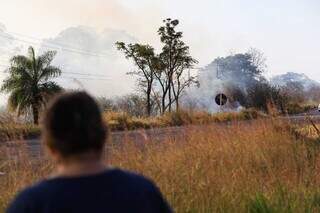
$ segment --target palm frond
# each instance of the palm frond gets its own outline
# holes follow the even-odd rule
[[[21,55],[15,55],[17,56],[13,56],[10,60],[11,64],[12,64],[16,66],[20,66],[25,67],[29,62],[30,64],[30,61],[28,57]]]
[[[62,91],[62,87],[60,87],[57,83],[52,81],[50,81],[40,84],[39,85],[39,92],[43,94],[47,94],[51,95]]]
[[[19,88],[20,84],[20,83],[19,79],[15,78],[11,78],[13,77],[9,78],[8,78],[4,80],[0,90],[2,92],[7,92],[7,93],[15,89]]]
[[[25,112],[30,108],[32,100],[31,102],[31,100],[32,98],[29,93],[22,89],[19,89],[15,90],[10,94],[8,102],[9,109],[12,111],[17,111],[18,115]]]
[[[35,61],[36,60],[35,51],[33,47],[31,45],[28,49],[28,56],[30,60]]]
[[[56,94],[61,92],[63,89],[63,88],[59,86],[56,82],[48,81],[50,82],[46,82],[39,85],[39,92],[40,96],[39,96],[41,100],[38,102],[41,102],[41,105],[46,105],[46,104],[51,97]]]
[[[37,62],[38,60],[40,65],[41,63],[43,69],[44,68],[45,68],[51,64],[53,60],[56,55],[57,52],[55,51],[48,51],[46,52],[37,58]]]
[[[34,79],[32,74],[29,70],[24,68],[25,67],[19,67],[11,66],[8,70],[11,75],[12,76],[14,77],[23,79],[25,81],[32,81]]]
[[[24,77],[27,77],[32,78],[33,74],[33,70],[32,61],[28,58],[22,55],[19,55],[12,57],[11,60],[10,59],[11,65],[8,71],[9,74],[18,75],[24,75]]]
[[[18,56],[14,56],[10,59],[11,65],[11,67],[17,67],[21,68],[22,67],[26,69],[24,70],[28,70],[31,71],[33,69],[32,65],[32,61],[28,58],[22,55],[16,55]]]
[[[13,91],[11,90],[20,89],[26,89],[32,85],[33,79],[28,72],[25,71],[24,68],[10,67],[8,70],[11,75],[5,79],[4,78],[3,83],[0,89],[0,92],[5,92],[7,93]]]
[[[39,80],[43,80],[46,81],[51,78],[60,76],[62,72],[58,67],[52,66],[50,65],[45,68],[41,70],[41,73],[39,77]]]

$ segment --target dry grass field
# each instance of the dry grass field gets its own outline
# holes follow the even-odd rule
[[[126,114],[128,113],[116,112],[104,112],[103,115],[104,119],[108,124],[111,131],[118,131],[142,129],[160,128],[165,127],[189,125],[200,125],[212,123],[228,122],[234,120],[250,120],[266,116],[262,113],[253,109],[248,109],[240,112],[224,112],[213,114],[205,112],[191,112],[183,111],[168,113],[167,114],[155,117],[137,117]],[[40,127],[32,124],[26,124],[17,122],[16,123],[12,117],[4,117],[0,116],[0,142],[3,141],[13,140],[17,138],[32,138],[39,137],[40,133]]]
[[[143,144],[138,145],[128,140],[123,146],[112,145],[105,154],[106,164],[141,173],[155,181],[176,212],[259,212],[263,213],[276,212],[320,212],[320,141],[315,137],[307,137],[303,135],[303,131],[297,131],[290,125],[283,121],[268,119],[257,120],[244,122],[235,121],[228,125],[216,124],[211,124],[200,128],[195,126],[186,128],[183,138],[177,138],[167,135],[165,142],[157,143],[148,137]],[[24,142],[21,142],[21,146],[13,153],[7,148],[0,149],[0,172],[5,173],[0,176],[0,212],[4,211],[7,205],[17,192],[26,186],[47,176],[53,170],[53,164],[47,159],[34,159],[26,154]]]

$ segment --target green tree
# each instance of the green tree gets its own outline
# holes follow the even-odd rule
[[[288,97],[285,95],[281,93],[281,89],[279,87],[270,85],[270,83],[268,82],[259,82],[249,87],[248,92],[247,99],[248,99],[246,108],[247,107],[251,107],[267,112],[269,112],[270,108],[268,107],[272,107],[282,113],[285,113],[288,101]]]
[[[179,23],[179,20],[166,19],[164,22],[164,26],[159,27],[158,34],[163,45],[160,54],[156,54],[153,47],[149,45],[137,44],[126,44],[123,42],[117,42],[116,44],[117,48],[125,54],[126,58],[133,60],[138,69],[136,71],[128,73],[138,76],[138,84],[146,96],[147,110],[147,114],[150,115],[152,107],[152,103],[156,104],[162,114],[168,110],[172,111],[172,104],[175,103],[178,110],[179,106],[179,99],[185,89],[192,84],[197,82],[194,76],[186,75],[186,71],[192,68],[197,61],[190,56],[189,47],[182,40],[182,32],[176,31],[176,27]]]
[[[172,105],[175,101],[177,111],[179,107],[179,99],[184,89],[188,87],[192,84],[197,82],[195,76],[186,75],[185,72],[192,68],[195,64],[199,63],[190,55],[189,47],[182,41],[183,33],[179,31],[176,31],[176,28],[179,24],[179,20],[173,20],[169,18],[163,21],[164,25],[159,28],[158,32],[160,39],[163,44],[162,51],[160,54],[160,58],[162,62],[162,73],[156,73],[156,76],[159,81],[162,88],[162,104],[163,112],[165,111],[167,106],[168,106],[170,112],[172,109]],[[169,102],[166,107],[166,99]]]
[[[134,71],[127,73],[129,74],[138,76],[138,86],[142,90],[146,97],[146,110],[149,117],[152,109],[152,88],[154,83],[155,77],[155,68],[157,70],[158,58],[154,52],[154,48],[148,45],[136,44],[126,44],[123,42],[117,42],[116,45],[118,49],[124,53],[127,59],[132,59],[138,69]]]
[[[215,64],[217,68],[217,76],[222,80],[231,84],[235,85],[241,89],[246,90],[250,86],[259,82],[264,82],[265,80],[262,75],[264,71],[263,69],[259,69],[259,66],[254,63],[255,60],[251,54],[247,53],[240,53],[238,54],[232,55],[225,57],[220,57],[214,60],[212,64]]]
[[[10,109],[17,112],[20,115],[25,113],[31,111],[33,115],[33,120],[35,124],[38,124],[40,111],[46,104],[49,98],[54,94],[61,91],[63,89],[53,81],[49,81],[50,79],[61,75],[61,70],[57,67],[50,65],[56,54],[56,51],[46,51],[43,55],[36,57],[35,52],[33,47],[29,47],[27,56],[19,55],[12,57],[10,61],[11,64],[7,71],[9,75],[3,82],[1,89],[1,92],[10,93],[8,104]]]

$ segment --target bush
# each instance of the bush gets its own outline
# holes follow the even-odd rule
[[[287,113],[290,115],[305,113],[306,113],[317,107],[313,105],[303,105],[296,103],[290,103],[290,105],[289,103],[287,107],[286,110],[287,108]]]
[[[239,115],[242,121],[243,120],[248,120],[255,119],[263,117],[267,116],[266,115],[253,108],[249,108],[251,109],[246,109],[241,111]]]
[[[158,118],[160,119],[160,120],[166,124],[166,126],[177,126],[188,125],[193,123],[192,116],[192,114],[185,111],[180,110],[178,111],[173,112],[169,113],[167,113],[163,116]]]

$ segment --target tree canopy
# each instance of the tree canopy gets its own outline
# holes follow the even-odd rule
[[[217,77],[225,81],[228,81],[228,83],[236,86],[244,90],[245,90],[250,86],[256,84],[257,82],[261,82],[266,81],[262,74],[264,73],[266,65],[265,64],[265,59],[262,54],[256,50],[252,49],[245,53],[240,53],[232,55],[225,57],[220,57],[214,60],[212,64],[215,64],[217,68]]]

